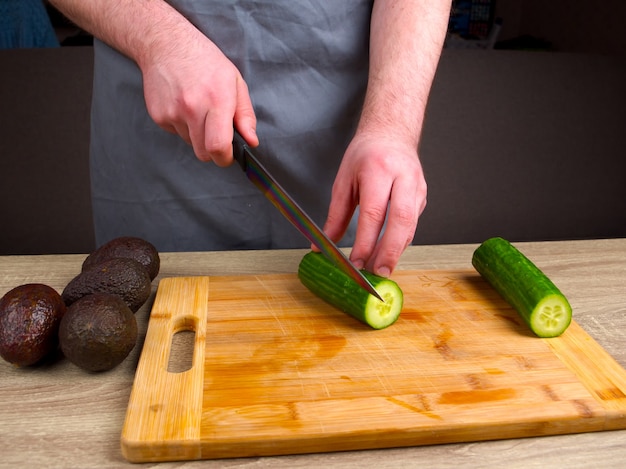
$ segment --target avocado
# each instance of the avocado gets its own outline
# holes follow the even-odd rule
[[[60,321],[66,311],[66,306],[58,292],[50,286],[37,283],[19,285],[6,293],[0,300],[0,356],[7,361],[18,366],[27,366],[35,364],[47,355],[56,350],[58,345],[58,332]]]
[[[134,313],[144,304],[151,294],[151,280],[148,272],[142,264],[130,258],[112,258],[101,262],[90,268],[80,273],[69,282],[63,291],[61,296],[68,307],[77,300],[89,294],[100,292],[113,294],[122,298]]]
[[[133,349],[137,342],[138,330],[136,318],[125,302],[118,296],[106,293],[94,293],[83,297],[71,304],[61,321],[58,333],[61,349],[68,360],[77,366],[85,370],[94,372],[110,370],[121,363]]]
[[[134,259],[143,265],[147,269],[152,281],[157,276],[160,268],[160,258],[157,249],[149,242],[141,238],[127,236],[113,239],[92,252],[84,261],[82,267],[83,271],[88,269],[105,260],[120,257]]]

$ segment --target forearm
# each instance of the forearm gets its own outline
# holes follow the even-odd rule
[[[422,127],[425,109],[446,33],[451,2],[447,0],[375,0],[371,23],[369,82],[358,130],[387,135],[395,135],[405,140],[411,141],[417,147]]]
[[[175,46],[176,38],[189,38],[191,34],[199,34],[198,30],[166,2],[161,0],[51,0],[52,4],[79,26],[137,62],[140,66],[150,61],[156,62],[155,54],[166,55],[169,49]]]
[[[238,129],[249,144],[257,146],[256,119],[246,84],[239,71],[214,43],[176,10],[163,0],[51,0],[55,6],[77,24],[136,62],[141,70],[146,108],[155,123],[165,130],[178,135],[192,146],[197,158],[203,161],[212,161],[221,166],[232,164],[233,126]]]

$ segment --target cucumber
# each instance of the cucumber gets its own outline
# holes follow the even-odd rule
[[[498,237],[494,237],[483,242],[475,251],[472,258],[472,265],[510,305],[514,307],[535,335],[544,338],[557,337],[565,331],[571,322],[572,316],[572,309],[567,299],[546,275],[508,241]]]
[[[403,304],[403,293],[397,283],[387,278],[381,277],[363,270],[364,274],[384,300],[383,302],[365,290],[321,253],[310,251],[302,258],[298,270],[298,276],[302,284],[317,296],[341,310],[375,329],[383,329],[394,323],[399,317]]]

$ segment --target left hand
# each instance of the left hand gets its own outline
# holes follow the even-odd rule
[[[358,205],[359,211],[356,238],[350,257],[355,266],[385,277],[393,272],[401,255],[413,239],[418,220],[426,205],[427,186],[416,148],[395,138],[365,133],[356,135],[347,149],[334,182],[328,217],[323,229],[330,238],[336,241],[342,237]]]

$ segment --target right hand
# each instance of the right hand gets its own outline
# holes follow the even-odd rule
[[[233,126],[238,129],[243,138],[252,146],[259,145],[256,133],[256,119],[246,83],[236,66],[221,52],[217,46],[199,31],[195,30],[191,37],[185,37],[183,41],[173,41],[169,47],[154,51],[141,64],[144,86],[144,94],[148,111],[153,120],[166,131],[177,134],[192,146],[196,157],[202,161],[212,161],[219,166],[229,166],[233,161],[232,143],[233,139]]]

